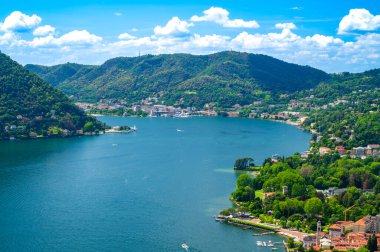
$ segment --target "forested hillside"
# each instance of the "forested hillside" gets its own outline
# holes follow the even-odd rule
[[[57,136],[78,134],[77,130],[82,130],[87,123],[85,130],[90,131],[102,130],[104,126],[94,118],[88,116],[71,102],[63,93],[55,89],[36,75],[30,72],[4,54],[0,52],[0,139],[12,137],[22,138],[42,136]]]
[[[97,101],[102,98],[123,99],[132,103],[148,97],[157,97],[167,105],[180,104],[178,105],[201,107],[209,102],[214,103],[221,107],[228,107],[238,104],[242,105],[249,104],[254,100],[264,99],[267,95],[264,91],[277,92],[291,92],[315,87],[320,82],[329,79],[329,75],[322,71],[306,66],[292,64],[264,55],[234,52],[221,52],[211,55],[197,56],[186,54],[158,55],[147,55],[139,57],[122,57],[109,60],[100,66],[89,66],[73,64],[66,64],[49,67],[33,65],[27,65],[26,68],[34,72],[47,81],[61,90],[68,95],[73,95],[76,100],[85,101]]]

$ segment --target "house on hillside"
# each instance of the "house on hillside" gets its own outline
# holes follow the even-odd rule
[[[340,237],[343,235],[344,235],[344,230],[342,226],[335,224],[334,224],[329,227],[329,234],[331,238]]]
[[[340,156],[344,156],[346,153],[347,152],[344,146],[336,146],[335,151],[337,151]]]
[[[373,216],[368,215],[357,221],[353,224],[353,232],[357,232],[374,233],[380,233],[380,215],[374,216]]]
[[[319,150],[319,155],[322,156],[326,155],[327,154],[331,153],[331,149],[328,147],[320,147]]]

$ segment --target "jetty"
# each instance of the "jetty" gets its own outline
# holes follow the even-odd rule
[[[269,231],[271,232],[267,232],[256,234],[252,234],[252,236],[262,236],[271,234],[275,234],[275,232],[273,231]]]

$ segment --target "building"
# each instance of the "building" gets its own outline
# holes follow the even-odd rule
[[[346,154],[346,150],[344,146],[336,146],[335,151],[337,151],[340,156],[344,156]]]
[[[366,148],[364,147],[355,147],[357,148],[353,148],[351,154],[352,157],[356,158],[360,158],[365,156],[366,154]]]
[[[301,158],[303,159],[307,159],[310,154],[310,151],[305,151],[301,153]]]
[[[317,245],[317,242],[316,235],[308,235],[304,237],[302,243],[303,241],[303,246],[307,249],[309,249],[312,245],[313,247]]]
[[[331,149],[327,147],[320,147],[319,150],[319,155],[322,156],[330,153],[331,151]]]
[[[347,188],[340,188],[330,187],[328,190],[328,197],[331,197],[343,194],[344,193],[347,191]]]
[[[283,194],[286,194],[288,191],[288,186],[283,186],[282,188]]]
[[[379,157],[380,155],[380,144],[369,144],[366,149],[366,155],[368,156]]]
[[[337,224],[334,224],[329,227],[329,234],[331,238],[340,237],[343,235],[344,235],[344,231],[343,227]]]
[[[353,229],[353,232],[357,232],[374,233],[380,233],[380,215],[374,216],[372,216],[368,215],[357,221],[352,225]]]

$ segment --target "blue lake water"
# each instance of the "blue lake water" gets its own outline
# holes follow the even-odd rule
[[[99,117],[110,125],[136,125],[139,132],[128,134],[107,134],[102,136],[6,142],[0,142],[0,251],[184,251],[180,244],[185,241],[190,247],[190,251],[271,251],[271,248],[257,248],[256,240],[282,241],[283,237],[275,236],[254,237],[250,231],[215,222],[213,218],[220,210],[231,206],[228,199],[235,186],[236,175],[232,171],[234,160],[240,157],[251,156],[259,163],[272,154],[288,155],[308,149],[309,134],[289,125],[268,121],[233,118],[137,118]]]

